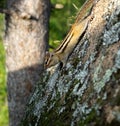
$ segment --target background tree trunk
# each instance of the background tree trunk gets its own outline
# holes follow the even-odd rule
[[[116,0],[98,0],[98,1],[92,12],[93,18],[90,22],[83,38],[74,51],[70,57],[65,69],[60,70],[56,69],[52,74],[46,71],[43,75],[43,79],[40,80],[40,82],[32,96],[29,102],[28,107],[24,121],[22,123],[23,126],[29,125],[36,126],[44,125],[45,126],[106,126],[120,126],[120,65],[120,17],[119,19],[120,13],[120,1]]]
[[[39,79],[43,69],[43,64],[46,47],[48,39],[48,24],[50,8],[50,4],[49,0],[35,0],[37,1],[31,0],[8,0],[8,9],[10,13],[6,15],[6,21],[5,40],[6,56],[7,76],[8,98],[9,111],[10,121],[10,126],[18,126],[23,116],[25,111],[25,107],[31,92],[34,86],[35,86]]]

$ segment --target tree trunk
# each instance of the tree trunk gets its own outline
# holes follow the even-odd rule
[[[50,6],[49,0],[35,0],[37,1],[31,0],[8,0],[8,9],[6,17],[5,41],[6,55],[7,77],[8,100],[9,110],[10,122],[10,126],[18,126],[25,112],[25,107],[31,92],[41,76],[41,74],[43,70],[43,65],[45,52],[48,39],[48,25]]]
[[[27,111],[26,112],[26,116],[22,124],[24,126],[28,125],[37,126],[43,125],[46,126],[120,126],[120,17],[120,0],[99,0],[94,7],[92,12],[93,18],[90,22],[84,36],[70,57],[68,62],[65,68],[61,70],[55,68],[55,71],[51,74],[47,70],[43,75],[43,79],[41,79],[39,84],[33,94],[29,102]]]

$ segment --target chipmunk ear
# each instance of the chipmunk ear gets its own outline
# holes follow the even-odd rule
[[[48,57],[50,56],[50,54],[47,50],[45,56]]]

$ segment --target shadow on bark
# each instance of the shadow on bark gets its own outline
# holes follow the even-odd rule
[[[21,118],[23,118],[24,115],[26,110],[26,105],[28,102],[31,95],[31,93],[34,89],[40,78],[42,73],[41,71],[43,71],[43,65],[36,64],[36,65],[26,68],[21,69],[21,70],[10,72],[7,74],[7,88],[11,90],[8,90],[8,101],[9,111],[10,121],[10,125],[13,126],[13,125],[15,126],[19,125]]]

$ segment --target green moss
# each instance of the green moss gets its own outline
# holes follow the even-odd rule
[[[77,126],[83,126],[92,124],[96,124],[96,126],[99,126],[101,122],[100,123],[100,118],[97,114],[95,110],[92,110],[88,115],[79,121],[76,125]]]
[[[0,8],[5,8],[6,6],[6,1],[8,0],[0,0]]]

